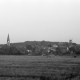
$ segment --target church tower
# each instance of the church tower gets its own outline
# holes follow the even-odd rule
[[[9,35],[8,33],[7,42],[7,46],[10,46],[10,40]]]

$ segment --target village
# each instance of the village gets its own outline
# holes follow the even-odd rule
[[[26,55],[31,56],[29,55],[35,56],[39,56],[40,55],[44,56],[48,55],[46,56],[51,55],[69,55],[67,56],[73,55],[75,57],[78,55],[80,55],[80,45],[75,43],[74,44],[72,40],[69,40],[69,42],[57,42],[43,41],[28,41],[20,43],[10,43],[10,38],[8,33],[7,42],[7,44],[1,45],[0,48],[0,54],[5,55],[3,54],[8,55]]]

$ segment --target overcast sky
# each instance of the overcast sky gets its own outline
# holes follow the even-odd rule
[[[38,41],[44,40],[49,41],[53,41],[68,42],[70,38],[71,40],[72,38],[73,42],[80,43],[80,0],[0,0],[0,45],[2,42],[2,44],[6,43],[7,39],[8,32],[9,33],[12,44],[14,42],[23,42],[28,40],[32,41],[36,40],[35,41],[39,40]]]

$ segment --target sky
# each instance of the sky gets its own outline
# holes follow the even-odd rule
[[[8,32],[10,37],[11,43],[17,42],[32,41],[43,41],[41,40],[49,41],[58,42],[56,41],[63,42],[67,42],[71,39],[74,41],[72,42],[79,43],[80,45],[80,0],[0,0],[0,44],[5,44],[7,42],[7,38],[8,34]]]

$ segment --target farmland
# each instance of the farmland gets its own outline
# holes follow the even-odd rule
[[[53,56],[55,55],[49,56],[23,56],[25,55],[18,56],[12,55],[14,56],[10,55],[0,55],[0,80],[80,80],[80,59],[78,56],[77,58],[66,56],[67,57],[63,56]]]

